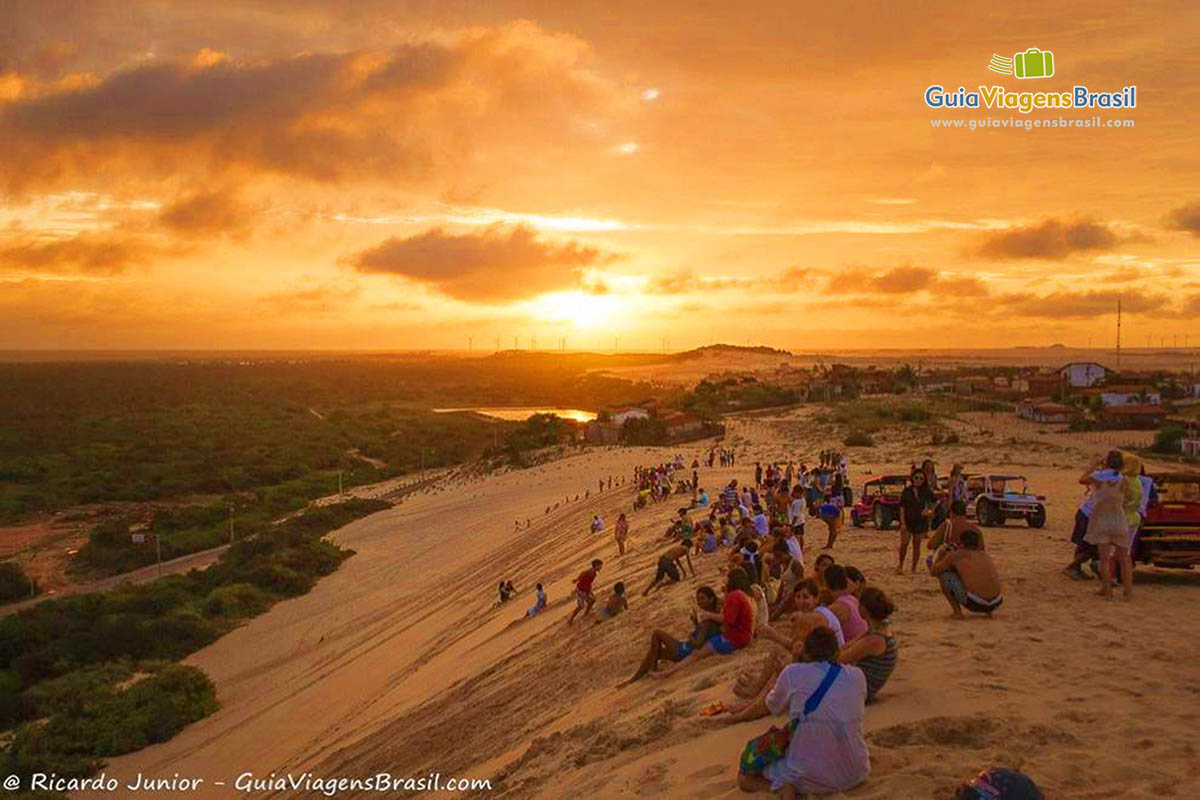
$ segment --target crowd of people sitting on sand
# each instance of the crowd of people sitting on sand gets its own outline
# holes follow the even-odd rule
[[[884,590],[853,565],[837,563],[833,552],[846,506],[852,502],[845,455],[827,450],[813,469],[792,463],[756,463],[753,486],[732,479],[711,502],[698,486],[698,461],[692,462],[691,503],[678,509],[664,533],[654,575],[640,594],[644,597],[698,575],[692,557],[724,556],[720,591],[706,584],[696,588],[690,604],[689,629],[683,636],[654,629],[638,668],[621,688],[647,677],[667,679],[709,658],[732,656],[758,640],[768,646],[759,663],[746,665],[729,689],[731,698],[709,704],[700,713],[716,726],[786,714],[790,721],[749,741],[740,756],[738,785],[746,791],[776,791],[785,797],[846,791],[869,777],[870,761],[862,727],[867,705],[876,701],[896,669],[901,645],[890,624],[897,608]],[[944,488],[938,484],[935,465],[929,460],[913,468],[901,496],[898,574],[903,572],[910,553],[914,573],[927,538],[927,569],[936,579],[956,619],[967,611],[991,617],[1004,602],[998,570],[985,549],[982,531],[968,516],[962,466],[955,465]],[[960,789],[961,798],[1042,798],[1031,782],[1017,772],[998,770],[981,774]],[[634,470],[634,485],[658,502],[690,485],[682,458]],[[596,601],[595,587],[604,562],[597,558],[575,579],[569,625],[590,616]],[[625,582],[616,582],[596,615],[597,624],[628,610]],[[817,558],[805,560],[806,527],[810,519],[821,519],[828,531]],[[622,512],[613,526],[619,556],[625,555],[630,523]],[[545,607],[545,595],[539,583],[536,603],[525,616],[532,617]],[[1114,483],[1098,464],[1091,481]],[[606,529],[598,513],[590,526],[594,534]],[[501,600],[511,595],[511,583],[500,584]],[[1092,515],[1104,513],[1100,495]],[[1014,793],[999,793],[1007,785]]]

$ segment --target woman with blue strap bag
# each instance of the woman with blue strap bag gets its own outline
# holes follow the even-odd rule
[[[723,722],[738,722],[766,715],[788,713],[792,719],[782,727],[775,727],[747,743],[740,758],[738,786],[745,791],[781,791],[784,798],[794,798],[797,792],[824,794],[848,790],[865,780],[870,771],[869,753],[861,730],[867,691],[865,676],[856,666],[837,664],[839,648],[834,631],[820,626],[806,637],[798,661],[784,668],[771,691],[763,700],[741,713],[725,718]]]

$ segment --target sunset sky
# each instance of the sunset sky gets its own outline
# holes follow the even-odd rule
[[[1122,295],[1129,344],[1178,333],[1200,343],[1200,9],[1197,3],[1036,2],[934,3],[675,2],[317,1],[0,0],[0,349],[463,348],[528,347],[586,349],[680,349],[718,341],[802,349],[1110,343],[1116,298]],[[1029,91],[1114,91],[1137,85],[1137,108],[1087,111],[932,110],[923,101],[930,84]],[[1086,119],[1133,120],[1133,128],[934,129],[931,119]],[[988,72],[989,59],[1033,48],[1054,51],[1055,76],[1031,81]]]

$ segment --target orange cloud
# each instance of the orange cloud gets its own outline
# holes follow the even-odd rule
[[[1131,313],[1147,313],[1165,310],[1169,305],[1169,298],[1163,295],[1147,294],[1134,290],[1105,290],[1081,292],[1058,291],[1042,296],[1016,294],[1006,295],[996,300],[1016,314],[1024,316],[1059,319],[1096,317],[1116,313],[1117,302],[1120,297],[1123,312]]]
[[[540,239],[533,230],[523,225],[508,229],[496,223],[479,233],[451,234],[439,227],[408,238],[391,238],[348,259],[348,263],[359,272],[403,276],[452,297],[473,302],[500,302],[530,297],[546,292],[583,287],[582,273],[583,267],[610,262],[618,256],[574,241],[560,244]]]
[[[997,259],[1018,259],[1023,258],[1062,259],[1073,253],[1111,249],[1123,239],[1106,224],[1088,220],[1078,220],[1063,222],[1056,219],[1047,219],[1034,225],[1013,227],[986,235],[978,246],[978,252],[987,257]]]
[[[97,275],[115,275],[132,267],[148,263],[158,250],[137,238],[111,233],[81,233],[72,238],[52,241],[28,240],[0,245],[0,266],[13,267],[24,270],[53,273],[76,272]]]
[[[101,76],[95,82],[31,93],[11,89],[12,101],[0,106],[0,136],[7,144],[0,156],[0,172],[9,189],[84,184],[110,170],[131,179],[168,175],[205,178],[235,169],[275,173],[323,182],[449,179],[478,148],[527,145],[533,134],[559,137],[559,146],[593,137],[578,119],[612,110],[620,90],[588,68],[589,48],[575,37],[546,33],[533,23],[518,22],[495,28],[472,28],[375,52],[315,52],[289,57],[237,60],[208,49],[187,58],[148,61]]]
[[[1195,236],[1200,236],[1200,199],[1186,203],[1172,210],[1168,215],[1166,224],[1168,229],[1188,232]]]
[[[239,200],[236,193],[222,190],[192,194],[182,198],[164,208],[159,215],[159,223],[172,232],[185,236],[208,236],[222,234],[241,234],[249,227],[251,213]]]
[[[826,287],[827,291],[838,294],[869,294],[898,295],[911,294],[924,291],[944,293],[985,295],[989,292],[986,284],[975,278],[967,276],[947,276],[934,269],[907,265],[888,269],[880,272],[861,269],[847,269],[829,277]]]

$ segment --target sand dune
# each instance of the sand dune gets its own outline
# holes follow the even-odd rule
[[[594,537],[586,525],[597,511],[610,523],[632,504],[629,488],[597,496],[595,480],[609,474],[628,475],[637,463],[666,458],[668,449],[610,449],[418,495],[394,509],[354,523],[335,535],[359,553],[307,596],[280,605],[190,659],[215,678],[224,709],[164,744],[113,761],[108,775],[179,773],[229,781],[243,771],[358,777],[378,773],[490,777],[498,795],[512,797],[735,797],[736,758],[745,741],[765,729],[765,721],[728,727],[707,727],[695,713],[705,702],[729,698],[733,675],[768,651],[764,642],[730,658],[711,660],[671,679],[616,688],[634,669],[653,627],[685,633],[687,601],[697,584],[719,585],[723,556],[695,560],[699,576],[644,600],[640,595],[662,546],[659,537],[676,504],[666,503],[631,515],[633,550],[620,560],[609,531]],[[963,777],[987,764],[1006,763],[1031,773],[1053,799],[1181,797],[1200,787],[1191,735],[1200,717],[1195,620],[1200,609],[1200,575],[1140,569],[1136,602],[1103,604],[1092,596],[1096,586],[1062,578],[1081,462],[1108,443],[1050,432],[1003,415],[980,414],[960,422],[962,444],[934,448],[913,429],[885,432],[874,447],[851,452],[855,489],[864,476],[926,456],[989,468],[1022,469],[1051,500],[1047,528],[1033,531],[1017,523],[988,531],[988,546],[1002,568],[1009,600],[994,620],[951,621],[935,583],[926,575],[894,576],[896,533],[847,528],[835,552],[840,562],[856,564],[896,601],[895,629],[902,646],[900,667],[867,718],[874,774],[846,798],[946,798]],[[802,410],[783,416],[731,422],[728,440],[740,443],[737,470],[701,469],[702,484],[714,489],[732,476],[747,477],[755,458],[808,458],[831,441]],[[593,556],[606,560],[596,587],[601,598],[618,579],[630,586],[630,612],[604,624],[564,625],[572,579]],[[536,582],[545,583],[552,607],[533,621],[518,622]],[[505,607],[494,608],[495,583],[511,578],[522,594]],[[544,508],[591,489],[591,496],[544,515]],[[232,790],[207,785],[199,797],[231,797]]]

